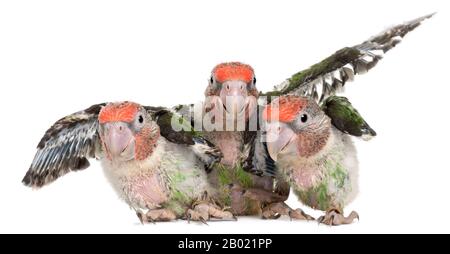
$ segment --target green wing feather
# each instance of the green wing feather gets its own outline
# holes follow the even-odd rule
[[[345,133],[368,140],[372,137],[376,136],[376,132],[372,129],[362,117],[359,113],[351,104],[348,99],[344,97],[334,96],[329,96],[325,101],[322,106],[323,111],[331,118],[332,123],[336,128]]]
[[[275,87],[273,91],[265,93],[260,93],[260,96],[267,96],[267,100],[270,102],[272,96],[278,96],[290,94],[311,97],[321,104],[328,96],[333,95],[342,90],[347,81],[352,81],[356,74],[363,74],[373,68],[384,55],[388,51],[401,42],[404,36],[418,26],[426,19],[430,18],[434,14],[431,14],[393,27],[359,44],[352,47],[346,47],[336,52],[327,58],[309,68],[297,73],[279,85]]]
[[[180,144],[194,145],[194,138],[201,138],[201,134],[195,131],[192,125],[181,115],[174,112],[169,109],[162,107],[155,107],[145,106],[146,110],[150,113],[152,117],[157,123],[160,128],[161,135],[171,142]]]
[[[161,107],[155,107],[145,106],[146,110],[150,113],[157,123],[160,129],[161,136],[162,136],[172,143],[181,144],[190,146],[196,155],[204,164],[207,172],[211,171],[215,163],[219,162],[223,156],[220,150],[202,136],[200,132],[195,131],[193,124],[188,121],[183,114],[180,114],[177,109],[178,107],[173,110]]]

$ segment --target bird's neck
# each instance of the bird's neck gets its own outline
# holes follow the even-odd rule
[[[306,132],[299,135],[298,146],[298,153],[294,153],[286,154],[277,160],[277,165],[280,171],[287,181],[294,182],[297,187],[303,190],[305,190],[314,186],[321,180],[324,173],[322,166],[325,160],[329,157],[335,141],[335,137],[331,129],[332,128],[324,128],[318,132],[308,133]]]
[[[298,151],[300,157],[309,158],[318,155],[322,151],[323,151],[325,147],[330,139],[331,133],[331,127],[325,127],[323,128],[317,129],[311,132],[307,131],[298,134]]]
[[[160,134],[159,127],[155,126],[145,126],[136,136],[136,150],[135,154],[136,160],[143,161],[147,159],[152,156],[153,153],[158,144],[158,140],[160,140]]]
[[[236,165],[239,160],[241,156],[241,152],[243,144],[243,136],[242,132],[222,131],[214,132],[209,135],[210,141],[220,149],[223,155],[221,163],[227,166],[232,167]]]

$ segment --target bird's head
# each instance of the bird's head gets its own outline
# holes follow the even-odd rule
[[[121,162],[133,160],[144,160],[151,154],[156,146],[157,142],[160,135],[159,128],[146,111],[141,105],[131,102],[120,102],[118,103],[110,103],[101,109],[98,119],[100,126],[99,131],[104,150],[108,159],[114,161],[119,161]]]
[[[208,86],[205,92],[205,97],[214,97],[219,99],[222,109],[226,112],[233,115],[237,115],[245,113],[246,121],[249,116],[256,108],[256,101],[258,94],[256,87],[256,80],[253,68],[249,65],[238,62],[228,62],[226,63],[222,63],[214,67],[212,71]]]
[[[315,101],[311,99],[292,95],[280,97],[274,100],[264,109],[263,118],[266,122],[266,132],[268,150],[270,155],[275,161],[281,157],[287,155],[293,156],[308,157],[315,155],[326,145],[330,134],[331,122]]]

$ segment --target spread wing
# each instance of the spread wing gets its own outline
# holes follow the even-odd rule
[[[353,136],[360,137],[365,140],[368,140],[376,135],[376,133],[367,123],[355,108],[350,103],[347,98],[343,97],[333,96],[329,96],[325,101],[322,106],[323,111],[328,115],[331,119],[332,124],[338,129],[343,132],[349,134]]]
[[[219,162],[223,156],[220,150],[202,136],[201,132],[195,131],[192,123],[188,121],[185,117],[177,111],[178,106],[173,110],[161,107],[155,107],[145,106],[146,110],[150,113],[157,123],[160,128],[161,137],[162,136],[172,143],[189,145],[200,161],[204,163],[206,172],[211,171],[215,163]]]
[[[431,18],[432,14],[393,27],[353,47],[347,47],[339,50],[332,55],[307,69],[297,73],[279,85],[275,87],[273,91],[259,95],[267,96],[269,101],[271,96],[279,96],[289,94],[293,94],[312,97],[319,103],[323,102],[328,96],[340,91],[348,81],[352,81],[356,74],[363,74],[374,67],[382,58],[385,53],[397,45],[407,33],[413,30],[421,24],[426,19]]]
[[[65,117],[59,120],[48,129],[38,145],[36,154],[29,169],[22,181],[26,185],[32,187],[41,187],[72,171],[81,170],[90,166],[88,159],[96,157],[101,151],[101,147],[97,130],[98,128],[98,115],[104,103],[94,105],[86,109]]]

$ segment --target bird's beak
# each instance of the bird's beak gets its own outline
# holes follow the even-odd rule
[[[127,161],[133,159],[135,150],[134,148],[135,144],[135,140],[134,136],[132,132],[126,123],[122,122],[113,122],[109,123],[105,123],[103,127],[103,134],[102,136],[106,151],[110,158],[113,160]]]
[[[266,138],[268,151],[271,158],[276,162],[280,153],[284,152],[289,149],[296,149],[289,144],[293,144],[297,138],[297,136],[293,130],[287,125],[283,123],[277,122],[270,122],[272,123],[267,123],[266,128]]]
[[[237,115],[245,113],[245,110],[247,106],[247,95],[248,97],[247,85],[244,81],[236,80],[230,80],[232,81],[227,81],[222,84],[222,88],[220,92],[220,97],[223,103],[224,108],[226,112],[233,115]]]

